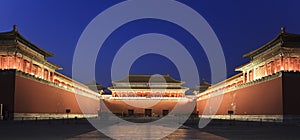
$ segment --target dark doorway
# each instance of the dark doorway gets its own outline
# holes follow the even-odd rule
[[[163,110],[162,114],[164,115],[162,116],[165,116],[169,114],[169,110]]]
[[[130,109],[128,111],[128,116],[133,116],[134,114],[134,110]]]
[[[152,116],[152,109],[145,109],[145,116],[150,117]]]

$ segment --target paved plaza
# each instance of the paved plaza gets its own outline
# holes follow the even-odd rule
[[[240,122],[218,121],[214,120],[206,127],[202,129],[197,128],[194,122],[190,122],[181,127],[171,134],[163,138],[167,140],[170,139],[185,139],[189,140],[194,139],[214,140],[233,139],[241,139],[245,140],[260,139],[300,139],[300,126],[295,124],[264,123],[256,122],[258,123],[250,122]],[[97,130],[85,120],[68,120],[70,121],[62,120],[50,121],[4,121],[0,122],[0,131],[1,139],[13,139],[26,139],[30,140],[37,139],[52,139],[85,140],[111,139]],[[142,132],[132,133],[129,131],[134,127],[130,126],[122,126],[116,135],[123,136],[121,135],[128,136],[128,133],[130,133],[130,137],[125,137],[120,139],[135,139],[142,135]],[[165,133],[158,129],[152,132],[152,135]],[[152,139],[151,135],[142,139]]]

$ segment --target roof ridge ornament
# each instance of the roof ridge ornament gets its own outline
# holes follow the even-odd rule
[[[18,28],[17,25],[13,25],[13,30],[14,32],[18,32]]]
[[[283,27],[281,27],[281,34],[282,34],[286,33],[286,29],[283,25]]]

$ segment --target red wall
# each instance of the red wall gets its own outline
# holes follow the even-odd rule
[[[123,113],[127,114],[129,109],[133,109],[135,114],[143,114],[145,113],[145,109],[152,109],[152,113],[153,113],[156,115],[162,115],[163,110],[169,110],[169,113],[172,113],[171,112],[174,108],[176,105],[176,111],[174,111],[174,114],[178,113],[182,113],[189,112],[187,108],[190,108],[195,107],[195,104],[191,102],[185,102],[174,100],[161,100],[154,105],[150,107],[146,108],[141,108],[137,107],[139,106],[138,104],[146,103],[146,104],[151,102],[154,103],[152,101],[142,100],[130,100],[136,104],[133,106],[121,100],[104,100],[104,102],[108,109],[113,113]]]
[[[216,115],[227,115],[229,110],[234,110],[234,115],[279,115],[283,114],[282,90],[282,78],[281,77],[265,82],[257,84],[229,92],[224,94],[219,108],[218,109]],[[206,107],[208,109],[211,107],[206,106],[208,102],[212,102],[213,100],[218,98],[222,98],[220,95],[210,99],[200,100],[197,103],[197,112],[198,110],[201,115]],[[215,103],[211,103],[212,106],[216,105]]]
[[[15,85],[15,104],[14,109],[15,113],[58,113],[56,114],[65,113],[65,109],[71,109],[71,114],[81,114],[82,112],[77,102],[81,102],[81,107],[84,111],[84,113],[93,114],[97,114],[99,107],[99,100],[89,98],[79,95],[75,95],[74,93],[55,87],[41,83],[37,81],[27,79],[23,77],[16,76]]]

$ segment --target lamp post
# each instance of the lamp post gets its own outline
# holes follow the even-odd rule
[[[231,119],[231,115],[235,114],[234,113],[234,111],[232,110],[228,110],[228,114],[230,115],[230,121]]]
[[[66,109],[67,117],[68,120],[68,114],[72,111],[70,109]]]

